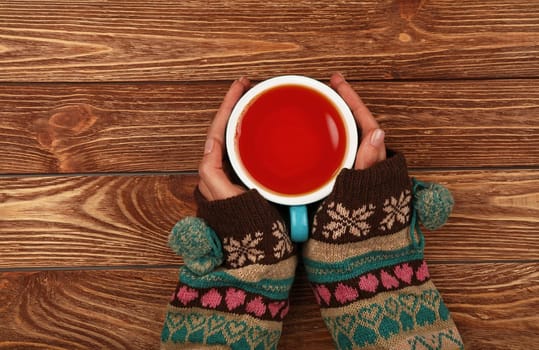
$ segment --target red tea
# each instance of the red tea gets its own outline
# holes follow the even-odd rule
[[[299,85],[286,85],[273,88],[259,95],[245,110],[237,130],[237,147],[241,161],[246,170],[256,182],[268,190],[283,195],[300,195],[315,191],[329,182],[342,166],[347,142],[344,123],[337,109],[332,102],[315,90]]]

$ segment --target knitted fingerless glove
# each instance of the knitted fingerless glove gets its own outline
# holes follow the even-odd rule
[[[282,321],[289,309],[288,296],[293,280],[297,259],[284,223],[277,211],[255,191],[251,191],[226,200],[206,201],[199,192],[195,193],[199,208],[197,215],[205,221],[197,218],[187,218],[179,222],[173,230],[169,242],[172,248],[183,256],[185,264],[180,270],[179,282],[168,306],[161,338],[161,349],[248,349],[264,350],[276,348],[282,329]]]
[[[339,349],[444,349],[463,349],[462,340],[438,291],[429,278],[427,265],[423,258],[423,237],[415,222],[417,216],[414,212],[412,187],[403,155],[389,152],[388,159],[362,171],[344,169],[341,173],[330,196],[323,202],[315,216],[311,238],[304,246],[304,263],[324,320],[330,331]]]

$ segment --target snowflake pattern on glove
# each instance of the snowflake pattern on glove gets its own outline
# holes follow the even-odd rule
[[[327,238],[331,237],[334,241],[347,234],[350,234],[359,237],[368,235],[370,231],[371,227],[367,222],[368,218],[373,215],[375,208],[373,204],[364,205],[355,210],[347,208],[341,203],[330,202],[327,207],[327,214],[333,220],[324,226],[322,234]]]
[[[314,216],[312,227],[312,233],[314,234],[318,228],[318,216],[321,211],[322,213],[322,206],[319,206]]]
[[[386,215],[380,223],[379,229],[383,231],[390,230],[397,221],[403,224],[407,223],[409,219],[410,215],[410,209],[411,193],[408,189],[400,193],[399,199],[393,196],[385,200],[384,204],[383,211]]]
[[[223,241],[223,248],[228,253],[227,257],[227,261],[232,267],[236,268],[244,266],[246,262],[256,263],[261,260],[264,259],[265,255],[263,250],[259,249],[259,246],[263,239],[263,232],[258,231],[253,234],[247,233],[241,241],[231,237],[225,237]]]
[[[291,253],[293,249],[292,243],[287,233],[286,234],[286,229],[284,225],[281,221],[275,221],[272,226],[272,234],[279,242],[273,247],[274,255],[275,259],[280,259],[284,257],[287,253]]]

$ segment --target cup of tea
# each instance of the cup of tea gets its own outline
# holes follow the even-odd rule
[[[270,202],[290,206],[290,231],[292,240],[298,242],[307,241],[309,229],[306,205],[317,201],[329,195],[333,187],[337,176],[342,168],[351,168],[354,164],[358,143],[357,127],[352,113],[343,99],[331,88],[322,82],[304,76],[288,75],[268,79],[254,86],[243,95],[233,109],[226,129],[226,146],[231,165],[241,181],[250,189],[255,189]]]

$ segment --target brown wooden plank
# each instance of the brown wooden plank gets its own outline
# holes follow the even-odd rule
[[[85,266],[176,264],[182,261],[167,247],[168,233],[179,218],[194,214],[195,208],[192,194],[198,178],[192,176],[139,176],[125,177],[106,176],[102,177],[0,178],[0,248],[0,267],[41,266]]]
[[[168,298],[176,283],[177,273],[176,269],[148,270],[6,272],[0,273],[0,317],[3,321],[0,348],[111,349],[158,349],[159,337]],[[431,273],[461,332],[467,349],[533,349],[539,329],[539,317],[536,311],[539,304],[539,265],[535,263],[513,264],[465,264],[445,265],[430,264]],[[291,310],[285,321],[279,349],[333,349],[330,336],[322,321],[311,290],[302,269],[299,269],[291,295]]]
[[[499,81],[485,80],[487,81],[411,82],[394,84],[374,83],[361,83],[353,85],[385,130],[388,147],[405,152],[409,165],[416,168],[447,167],[490,167],[539,166],[539,80],[515,80]]]
[[[182,217],[194,214],[196,206],[191,195],[197,180],[196,175],[172,176],[117,176],[0,178],[0,267],[9,268],[31,267],[177,264],[180,260],[166,246],[168,233],[176,221]],[[479,261],[492,260],[539,259],[539,201],[539,171],[457,171],[445,173],[423,172],[413,174],[424,180],[435,180],[445,184],[453,191],[456,203],[454,212],[447,225],[437,231],[425,233],[427,240],[426,255],[430,261]]]
[[[149,85],[145,84],[125,85],[59,85],[6,86],[0,87],[0,173],[38,173],[165,171],[194,170],[201,156],[207,127],[227,89],[226,85]]]
[[[162,324],[167,300],[174,288],[177,271],[173,269],[167,270],[111,271],[59,271],[19,273],[0,273],[0,290],[2,329],[0,340],[0,348],[17,349],[158,349],[160,328]]]
[[[466,349],[529,349],[535,347],[533,343],[539,333],[539,315],[536,310],[539,306],[539,262],[530,263],[502,264],[466,264],[444,265],[431,264],[430,269],[434,283],[440,290],[464,339]]]
[[[202,152],[207,127],[228,87],[228,83],[200,84],[122,84],[16,85],[0,86],[0,173],[68,173],[162,171],[195,171]],[[539,164],[539,80],[492,80],[488,81],[388,82],[372,82],[354,83],[354,87],[362,96],[385,130],[389,147],[403,151],[407,155],[410,166],[418,168],[440,167],[535,166]]]
[[[507,77],[539,77],[538,43],[539,34],[539,10],[536,3],[513,0],[467,1],[456,6],[448,0],[426,1],[391,0],[351,2],[341,1],[328,4],[323,0],[300,2],[283,0],[268,2],[251,1],[180,1],[114,1],[103,3],[99,1],[70,2],[44,1],[11,1],[3,5],[0,15],[1,60],[0,81],[93,81],[194,80],[233,79],[242,74],[260,78],[287,73],[312,75],[321,78],[338,69],[357,79]]]
[[[419,172],[410,174],[421,180],[437,182],[445,185],[452,191],[455,201],[453,212],[446,225],[435,231],[424,231],[426,239],[426,257],[431,260],[465,260],[469,261],[492,260],[515,260],[522,259],[539,260],[539,171],[452,171],[450,172]]]

